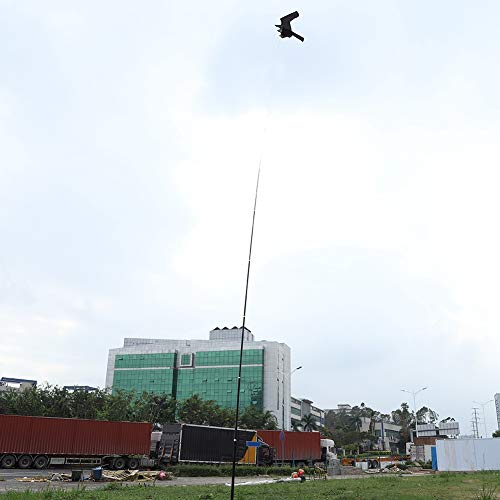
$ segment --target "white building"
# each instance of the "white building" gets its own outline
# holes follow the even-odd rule
[[[290,411],[291,417],[291,423],[296,423],[297,425],[301,425],[301,421],[303,417],[307,415],[311,415],[315,421],[318,427],[323,427],[325,422],[324,418],[325,416],[325,411],[317,407],[312,405],[313,401],[305,398],[299,398],[291,397]]]
[[[377,420],[373,421],[367,417],[360,417],[361,423],[360,431],[373,433],[376,438],[378,438],[378,442],[374,446],[375,449],[390,451],[397,451],[398,444],[400,439],[400,432],[402,427],[399,425],[387,420]]]
[[[169,395],[181,401],[196,393],[204,399],[216,401],[220,406],[232,408],[236,406],[237,381],[241,333],[241,327],[226,328],[211,330],[208,340],[193,339],[189,340],[125,338],[123,347],[115,348],[109,350],[106,380],[106,387],[114,391],[120,390],[141,392],[145,391]],[[245,329],[244,336],[244,349],[240,398],[240,407],[243,411],[247,406],[255,405],[261,409],[271,411],[276,417],[279,427],[290,428],[290,349],[286,344],[272,341],[255,341],[251,330]]]
[[[0,391],[4,391],[11,390],[19,391],[35,387],[38,385],[36,380],[14,378],[8,377],[2,377],[0,380]]]

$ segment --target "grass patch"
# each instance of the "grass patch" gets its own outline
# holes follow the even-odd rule
[[[244,486],[236,487],[236,499],[243,500],[261,498],[277,500],[324,500],[329,499],[400,500],[421,499],[436,500],[485,499],[497,498],[495,492],[500,486],[500,473],[491,473],[449,474],[409,477],[371,477],[341,480],[319,481],[307,481],[303,483],[286,483],[256,486]],[[42,499],[60,500],[65,499],[98,500],[104,499],[117,500],[139,499],[148,500],[164,499],[187,500],[226,500],[229,496],[229,487],[225,486],[131,486],[114,484],[100,489],[84,489],[68,491],[56,490],[45,490],[41,492],[9,493],[3,496],[1,500]]]

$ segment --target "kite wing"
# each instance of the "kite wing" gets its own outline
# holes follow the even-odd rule
[[[291,21],[299,17],[299,13],[296,11],[294,12],[289,14],[285,16],[280,19],[282,24],[286,24],[290,25]]]

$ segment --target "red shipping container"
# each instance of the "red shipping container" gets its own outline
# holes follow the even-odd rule
[[[296,461],[321,460],[321,453],[320,432],[302,432],[271,430],[261,430],[256,432],[260,438],[271,447],[275,448],[277,461]],[[282,431],[284,436],[284,441],[280,438]]]
[[[137,455],[148,455],[150,450],[152,424],[147,423],[103,421],[76,419],[39,417],[7,415],[0,415],[0,453],[31,454],[40,454],[70,456]]]

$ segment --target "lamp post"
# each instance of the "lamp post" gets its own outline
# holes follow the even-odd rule
[[[284,432],[285,428],[285,404],[284,383],[284,372],[282,372],[282,429]],[[297,371],[303,368],[301,367],[303,366],[298,366],[290,372],[290,376]]]
[[[427,387],[424,387],[416,391],[410,391],[405,389],[401,389],[402,392],[405,392],[413,395],[413,403],[415,415],[416,425],[416,435],[417,439],[419,437],[418,428],[418,421],[416,405],[416,395],[421,392],[427,389]]]
[[[483,403],[475,401],[473,401],[473,403],[478,404],[482,407],[483,415],[484,429],[485,433],[485,437],[486,439],[488,435],[487,430],[486,418],[485,411],[485,406],[490,403],[494,401],[493,399]]]
[[[282,376],[282,417],[281,434],[280,438],[281,442],[282,466],[284,463],[284,442],[285,434],[284,436],[285,426],[285,406],[284,383],[284,376],[285,372],[278,369],[278,371]],[[298,370],[302,369],[302,366],[298,366],[290,372],[290,376]]]

